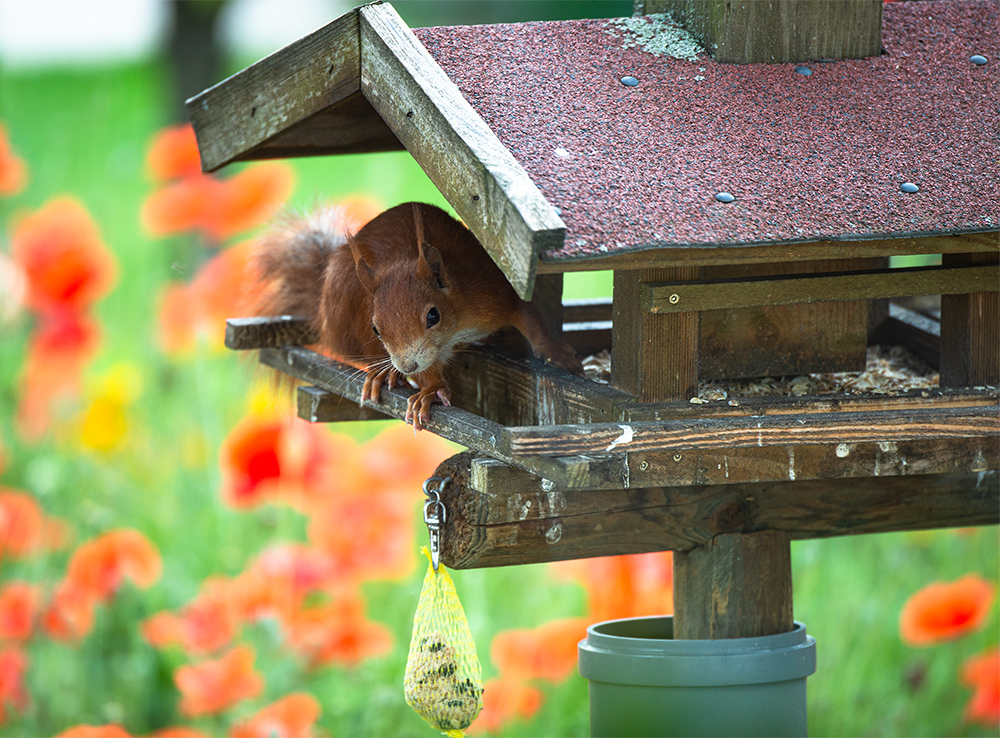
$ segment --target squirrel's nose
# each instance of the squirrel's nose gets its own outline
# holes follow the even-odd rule
[[[417,362],[411,359],[402,361],[397,365],[397,369],[402,373],[406,375],[410,375],[416,372],[419,366]]]

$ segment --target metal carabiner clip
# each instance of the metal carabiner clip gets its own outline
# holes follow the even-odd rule
[[[423,492],[428,498],[423,507],[423,513],[424,521],[428,528],[430,553],[432,566],[435,572],[438,570],[440,555],[440,528],[446,521],[446,510],[440,499],[440,493],[443,489],[445,484],[450,481],[450,477],[442,479],[438,477],[431,477],[423,483]],[[438,488],[434,489],[429,488],[432,482],[439,482]]]

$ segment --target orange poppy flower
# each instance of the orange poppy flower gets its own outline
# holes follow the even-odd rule
[[[210,210],[205,212],[202,225],[207,238],[220,241],[261,224],[270,219],[290,195],[294,186],[294,174],[292,168],[283,162],[273,161],[248,166],[230,179],[223,181]]]
[[[224,185],[220,180],[208,175],[192,175],[172,182],[150,194],[144,202],[140,212],[140,221],[148,234],[159,237],[202,229],[209,212],[216,208]]]
[[[208,579],[196,598],[183,607],[179,613],[165,611],[153,615],[142,622],[141,629],[144,638],[154,647],[162,648],[176,643],[189,655],[203,655],[215,652],[229,645],[235,636],[239,622],[238,609],[230,596],[231,588],[226,580]]]
[[[20,646],[11,645],[0,649],[0,724],[6,720],[8,705],[20,710],[27,707],[30,701],[24,683],[24,678],[28,665],[28,659],[27,655]]]
[[[366,471],[371,478],[371,484],[383,489],[398,489],[412,495],[414,500],[420,498],[423,482],[432,475],[439,464],[460,450],[458,446],[430,433],[414,434],[412,426],[402,423],[391,423],[389,427],[368,441],[362,449],[362,462]]]
[[[105,601],[113,596],[125,578],[131,579],[136,586],[145,589],[158,580],[162,571],[162,562],[159,552],[140,532],[129,529],[116,529],[103,534],[81,545],[72,555],[67,568],[66,581],[86,592],[90,592],[97,601]]]
[[[147,153],[147,166],[153,178],[160,181],[201,174],[201,160],[196,138],[193,128],[190,124],[180,124],[162,129],[157,133]]]
[[[32,633],[39,606],[39,588],[35,585],[26,582],[14,581],[7,584],[0,592],[0,640],[26,640]]]
[[[359,593],[343,595],[332,602],[295,612],[285,623],[286,633],[290,646],[305,657],[311,667],[333,663],[348,666],[354,666],[363,661],[389,652],[392,648],[393,638],[391,632],[383,626],[369,620],[364,613],[364,601]]]
[[[131,738],[129,733],[121,726],[117,724],[106,724],[104,725],[79,725],[71,727],[57,735],[56,738]]]
[[[50,426],[53,407],[58,400],[79,395],[82,372],[98,350],[101,336],[98,326],[90,317],[75,311],[64,310],[49,313],[37,324],[29,342],[28,353],[22,372],[16,421],[20,432],[28,440],[38,440]]]
[[[902,609],[899,620],[900,634],[903,641],[912,646],[923,646],[956,638],[977,629],[983,622],[994,600],[996,588],[991,582],[975,574],[969,574],[953,582],[935,582],[926,586],[910,597]]]
[[[28,281],[26,304],[33,309],[45,311],[64,309],[80,310],[92,305],[107,294],[115,283],[117,267],[114,257],[104,244],[95,224],[82,204],[70,197],[60,197],[51,200],[40,210],[21,219],[15,227],[11,242],[11,254],[24,271]]]
[[[0,554],[24,555],[40,547],[43,539],[44,521],[43,513],[35,498],[26,493],[7,488],[0,487]]]
[[[673,612],[672,569],[672,552],[663,552],[556,562],[551,569],[561,576],[567,576],[576,580],[588,591],[588,619],[599,621],[636,616],[669,614]]]
[[[169,726],[155,731],[152,735],[156,738],[210,738],[206,733],[187,726]]]
[[[577,645],[585,636],[588,621],[582,618],[567,618],[553,621],[532,629],[502,631],[496,634],[491,645],[491,656],[502,677],[521,680],[544,679],[556,682],[564,680],[577,668]]]
[[[511,722],[528,720],[537,713],[543,703],[543,696],[540,690],[519,680],[502,678],[487,681],[484,685],[483,697],[484,707],[480,714],[467,731],[471,735],[498,733]]]
[[[236,724],[229,733],[233,738],[309,738],[312,734],[312,730],[321,710],[320,704],[312,695],[300,692],[290,694],[262,708],[249,719]]]
[[[64,580],[55,587],[48,605],[42,617],[42,624],[46,633],[55,640],[64,641],[74,641],[83,638],[93,627],[94,617],[95,597],[93,593],[72,582]]]
[[[179,707],[183,714],[190,717],[218,713],[227,709],[241,700],[255,697],[263,691],[264,685],[262,677],[253,670],[254,652],[249,646],[237,646],[217,660],[207,661],[197,665],[188,665],[180,667],[175,671],[174,680],[182,695]]]
[[[337,202],[337,206],[341,209],[345,226],[349,232],[355,233],[385,209],[383,205],[372,198],[362,195],[353,195],[342,198]]]
[[[0,196],[9,196],[17,194],[25,187],[27,180],[27,168],[23,160],[15,154],[9,142],[5,125],[0,125]]]
[[[271,545],[261,553],[249,569],[260,577],[272,579],[281,579],[290,583],[295,599],[299,600],[314,591],[325,589],[335,584],[338,578],[338,574],[335,561],[324,551],[297,543]]]
[[[961,667],[960,680],[963,685],[974,688],[974,694],[965,707],[964,717],[967,722],[982,724],[988,727],[997,727],[1000,723],[1000,648],[995,647],[990,651],[968,658]]]

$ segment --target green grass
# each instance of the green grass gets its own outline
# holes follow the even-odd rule
[[[203,352],[183,361],[166,357],[156,348],[156,299],[166,280],[189,278],[202,255],[189,238],[151,239],[142,232],[137,214],[152,185],[144,173],[143,156],[154,132],[169,121],[169,78],[157,62],[86,72],[7,73],[0,78],[4,102],[1,114],[15,148],[30,166],[31,184],[23,194],[0,202],[0,223],[59,194],[71,194],[85,203],[118,261],[121,275],[115,291],[97,307],[106,340],[87,375],[91,380],[124,363],[141,377],[141,394],[128,410],[132,434],[123,448],[107,456],[81,450],[71,438],[53,437],[31,445],[18,439],[12,424],[18,378],[30,325],[27,320],[0,327],[0,440],[9,457],[0,484],[32,491],[49,514],[71,521],[77,542],[115,527],[138,527],[160,548],[166,566],[162,580],[145,593],[126,588],[112,606],[99,609],[94,631],[75,647],[40,638],[32,640],[28,687],[33,702],[25,711],[10,710],[1,735],[52,735],[74,723],[122,722],[136,735],[179,721],[172,670],[185,660],[179,653],[155,651],[142,641],[135,624],[157,610],[182,606],[210,574],[234,575],[270,541],[302,538],[304,521],[285,507],[238,513],[219,501],[218,449],[231,428],[245,414],[254,379],[248,365],[229,353]],[[810,732],[815,736],[990,735],[987,729],[963,726],[960,715],[969,693],[958,685],[956,674],[962,659],[997,643],[997,606],[981,631],[957,641],[919,650],[901,644],[896,619],[907,597],[926,583],[975,571],[998,581],[998,530],[987,528],[964,534],[948,531],[870,536],[795,543],[793,549],[796,615],[818,641],[818,671],[809,681]],[[351,669],[334,667],[305,674],[283,650],[272,627],[256,624],[247,634],[267,679],[269,700],[293,690],[309,690],[324,704],[319,730],[325,735],[431,735],[401,701],[402,664],[421,576],[417,572],[403,583],[368,583],[369,613],[397,635],[395,653]],[[584,594],[576,585],[553,580],[544,566],[456,572],[455,576],[488,677],[496,673],[489,659],[489,641],[497,631],[584,613]],[[445,202],[406,153],[295,161],[298,183],[291,206],[302,209],[319,199],[366,193],[388,206],[410,199]],[[545,685],[546,707],[529,722],[511,725],[505,735],[587,735],[586,682],[575,676],[560,685]],[[2,564],[0,580],[54,581],[63,572],[68,551]],[[610,295],[610,274],[579,274],[567,280],[567,296]],[[229,718],[203,720],[200,727],[220,735],[228,729]],[[347,430],[368,439],[381,426],[368,422]]]

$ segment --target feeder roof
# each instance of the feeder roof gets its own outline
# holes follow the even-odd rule
[[[529,294],[537,268],[558,271],[643,265],[646,256],[756,249],[755,261],[810,258],[808,244],[992,232],[1000,226],[997,142],[1000,138],[1000,38],[996,4],[991,0],[943,0],[885,5],[883,19],[883,54],[873,58],[792,64],[724,65],[682,41],[650,47],[648,29],[664,18],[589,20],[420,29],[410,32],[389,6],[365,6],[188,102],[207,170],[238,159],[407,148],[484,244],[521,294]]]

